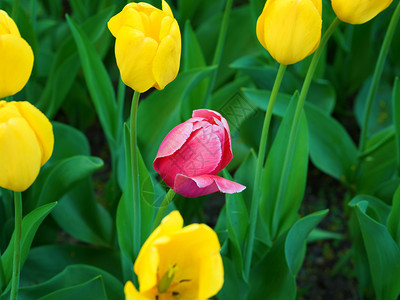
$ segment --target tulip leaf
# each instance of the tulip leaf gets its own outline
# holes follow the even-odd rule
[[[399,185],[393,197],[393,201],[392,208],[391,212],[390,212],[387,224],[388,231],[389,231],[393,239],[397,244],[400,248],[400,187]]]
[[[358,195],[349,202],[350,207],[352,207],[358,204],[356,203],[363,203],[367,202],[368,204],[367,212],[369,216],[376,220],[378,222],[384,224],[386,224],[389,215],[391,210],[390,206],[385,203],[381,200],[375,197],[367,195]]]
[[[396,299],[400,292],[400,286],[399,282],[400,274],[400,251],[398,246],[385,226],[379,223],[366,214],[366,209],[368,205],[368,201],[360,202],[352,206],[355,211],[362,235],[370,267],[372,280],[375,291],[376,300],[392,300]]]
[[[174,81],[167,85],[163,91],[155,91],[142,102],[140,104],[138,110],[138,141],[146,166],[151,166],[157,152],[158,147],[169,131],[181,122],[180,109],[181,102],[185,99],[189,92],[216,67],[209,67],[209,68],[198,70],[193,70],[186,72],[180,73]]]
[[[21,250],[20,261],[22,267],[27,257],[30,247],[37,230],[42,222],[45,218],[53,209],[58,203],[54,202],[42,206],[37,208],[25,216],[22,221],[21,234]],[[3,265],[4,277],[3,286],[1,290],[6,291],[9,286],[10,281],[12,276],[13,256],[14,248],[14,233],[11,238],[10,242],[7,248],[1,257],[1,264]]]
[[[290,149],[290,156],[291,158],[286,170],[283,169],[289,135],[294,117],[298,96],[297,92],[293,97],[284,117],[267,158],[262,177],[262,197],[260,203],[260,211],[267,226],[269,234],[267,238],[273,240],[288,229],[298,217],[298,209],[303,199],[305,188],[307,174],[308,160],[308,134],[307,123],[303,111],[301,115],[298,130],[292,149]],[[282,192],[278,200],[280,190]]]
[[[123,299],[124,296],[122,283],[112,275],[105,271],[92,266],[84,265],[71,265],[66,267],[63,271],[46,281],[38,284],[20,288],[19,296],[23,299],[30,300],[38,299],[47,295],[49,295],[57,291],[81,284],[96,277],[101,277],[103,282],[106,294],[110,300],[114,300]],[[91,299],[92,295],[88,298]]]
[[[206,68],[206,63],[200,46],[197,39],[196,35],[191,26],[190,21],[186,21],[185,25],[184,34],[183,55],[182,70],[185,71],[196,69]],[[199,109],[201,108],[207,93],[209,81],[209,78],[205,78],[196,85],[189,93],[186,97],[185,101],[181,101],[181,105],[182,118],[186,119],[190,118],[194,109]]]
[[[66,17],[77,46],[80,57],[83,70],[88,87],[97,113],[101,124],[106,136],[112,155],[116,155],[118,139],[120,138],[120,131],[122,131],[122,121],[119,117],[114,90],[111,82],[104,65],[90,40],[80,27],[67,15]]]
[[[349,135],[340,123],[317,108],[313,106],[309,105],[306,108],[306,115],[309,123],[310,137],[310,156],[312,161],[319,169],[335,178],[344,182],[347,182],[351,180],[353,175],[353,171],[357,163],[357,148]]]
[[[51,279],[70,265],[85,264],[104,270],[120,280],[122,280],[121,273],[120,254],[118,250],[103,248],[74,244],[54,244],[50,245],[40,246],[31,249],[21,273],[20,286],[29,286],[47,281]]]
[[[373,194],[381,184],[393,178],[393,175],[396,171],[396,156],[392,154],[396,152],[395,132],[393,127],[389,127],[386,129],[381,131],[368,139],[365,152],[361,156],[362,160],[359,175],[356,179],[357,193]]]
[[[304,257],[307,236],[327,214],[329,210],[324,210],[309,215],[295,222],[288,232],[282,235],[275,241],[273,246],[260,263],[253,268],[250,275],[250,291],[249,300],[256,299],[264,299],[267,294],[269,299],[280,300],[286,300],[295,299],[297,291],[296,284],[296,276]]]
[[[37,106],[41,111],[45,113],[47,117],[52,118],[57,112],[63,103],[68,93],[72,86],[80,67],[80,62],[75,43],[71,34],[65,37],[64,42],[58,48],[51,66],[47,81]],[[82,25],[82,29],[92,43],[98,40],[105,29],[105,24],[110,18],[115,8],[111,7],[103,10],[97,14],[87,19]]]
[[[393,115],[394,126],[395,130],[396,140],[396,149],[397,157],[396,155],[397,163],[397,172],[399,176],[400,174],[400,81],[399,77],[396,77],[394,85],[392,97]]]
[[[38,203],[34,206],[38,206],[52,202],[57,201],[77,183],[83,179],[88,177],[96,171],[102,168],[104,164],[100,158],[94,157],[89,157],[80,155],[78,156],[74,156],[60,161],[49,169],[43,174],[42,183],[40,188],[41,192],[37,199]]]
[[[53,292],[41,298],[41,300],[59,300],[82,299],[89,299],[108,300],[102,276],[97,276],[87,281],[73,286],[67,287]]]
[[[111,217],[108,211],[96,201],[93,186],[91,179],[87,178],[75,183],[61,199],[58,206],[53,210],[52,214],[53,218],[62,229],[69,234],[79,240],[89,243],[108,247],[112,244],[111,237],[113,225]]]

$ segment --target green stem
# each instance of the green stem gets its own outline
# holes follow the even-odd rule
[[[247,243],[245,258],[245,275],[248,279],[252,258],[253,248],[254,246],[255,232],[257,221],[259,201],[261,193],[261,183],[262,173],[266,152],[267,141],[270,123],[275,102],[287,65],[280,65],[270,97],[268,107],[265,116],[259,148],[257,164],[252,198],[250,212],[250,225]]]
[[[287,181],[287,171],[289,166],[291,155],[292,148],[297,134],[301,115],[305,100],[314,74],[323,50],[327,42],[335,29],[340,22],[340,20],[336,17],[327,30],[324,35],[319,46],[314,54],[305,78],[299,98],[296,108],[295,114],[290,131],[288,145],[286,149],[283,167],[283,171],[280,180],[281,183],[279,187],[277,196],[274,208],[272,228],[272,237],[274,238],[277,233],[278,229],[278,225],[280,220],[283,203],[284,194],[286,189]]]
[[[12,18],[16,24],[17,22],[18,12],[19,0],[14,0],[13,3],[12,16]]]
[[[15,219],[14,242],[14,250],[13,263],[12,284],[10,298],[12,300],[16,300],[17,298],[19,285],[20,265],[20,250],[21,236],[22,214],[22,201],[21,192],[14,192],[15,214]]]
[[[169,205],[173,200],[176,194],[173,190],[174,189],[169,189],[168,193],[167,193],[162,202],[157,212],[155,220],[153,224],[153,231],[159,226],[162,220]]]
[[[132,186],[133,190],[132,197],[133,195],[134,217],[134,243],[133,247],[135,255],[138,255],[141,245],[141,230],[140,195],[139,193],[140,189],[139,183],[137,145],[137,114],[138,104],[140,96],[139,92],[135,91],[133,97],[131,106],[130,127],[130,132],[131,136],[130,139],[131,161]]]
[[[392,17],[381,48],[377,63],[375,68],[371,85],[369,91],[364,112],[359,147],[359,151],[361,154],[365,150],[368,131],[368,127],[370,116],[371,111],[373,103],[383,71],[384,64],[396,29],[400,16],[400,1]]]
[[[212,66],[219,66],[221,59],[227,31],[231,9],[233,4],[233,0],[227,0],[223,17],[223,19],[218,39],[216,50],[213,57]],[[206,97],[202,106],[206,108],[208,107],[212,92],[215,86],[216,81],[218,73],[218,67],[212,73],[211,78]]]

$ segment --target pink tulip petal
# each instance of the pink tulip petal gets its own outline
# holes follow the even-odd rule
[[[161,144],[158,151],[156,158],[168,156],[172,154],[182,147],[183,144],[187,141],[191,134],[193,129],[193,124],[190,122],[185,122],[178,125],[171,130],[164,139]]]
[[[223,117],[218,113],[218,112],[206,109],[200,109],[198,110],[194,110],[192,114],[192,117],[200,117],[205,119],[209,121],[210,122],[212,122],[214,118],[217,118],[218,120],[222,120]]]
[[[243,191],[246,187],[240,184],[226,179],[215,175],[202,175],[193,177],[189,177],[181,174],[178,174],[175,179],[174,187],[174,191],[180,194],[185,197],[192,198],[201,196],[213,193],[219,191],[223,193],[237,193]]]
[[[159,173],[167,185],[171,187],[173,186],[176,174],[182,174],[191,177],[210,173],[214,171],[220,163],[222,154],[222,147],[221,142],[217,134],[207,129],[209,128],[201,128],[191,134],[190,138],[186,140],[184,144],[175,152],[173,154],[166,157],[157,157],[153,164],[154,169]]]

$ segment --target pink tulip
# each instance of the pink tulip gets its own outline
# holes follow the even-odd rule
[[[220,171],[226,167],[233,157],[232,152],[230,132],[227,122],[220,114],[215,111],[204,109],[194,111],[190,119],[172,129],[167,135],[161,144],[153,164],[154,169],[159,173],[166,184],[176,192],[186,197],[192,198],[212,193],[219,191],[225,193],[236,193],[244,190],[245,186],[217,176]]]

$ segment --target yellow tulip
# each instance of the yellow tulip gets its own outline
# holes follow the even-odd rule
[[[164,218],[160,226],[156,228],[144,244],[134,265],[134,270],[138,277],[140,288],[140,293],[130,281],[126,283],[124,291],[127,300],[152,300],[157,299],[161,300],[192,299],[205,300],[215,295],[222,287],[224,277],[222,259],[220,253],[220,245],[216,234],[209,226],[202,224],[192,224],[183,228],[183,219],[178,211],[174,211]]]
[[[179,71],[181,51],[181,36],[179,27],[177,22],[174,18],[171,10],[167,3],[163,0],[162,3],[162,10],[158,9],[147,3],[130,3],[126,5],[122,11],[110,19],[108,26],[109,30],[116,39],[115,50],[116,61],[121,74],[121,78],[126,85],[139,92],[145,92],[153,86],[158,89],[162,89],[176,77]]]
[[[53,151],[54,141],[52,126],[46,116],[30,103],[25,101],[21,102],[7,102],[3,100],[0,103],[0,187],[19,192],[23,191],[30,187],[35,180],[41,167],[48,161]]]
[[[267,0],[262,13],[258,19],[257,24],[257,36],[259,41],[262,45],[271,55],[276,60],[281,64],[286,65],[293,64],[303,59],[315,51],[319,44],[321,36],[322,21],[321,17],[322,13],[322,0]]]
[[[336,0],[332,0],[332,7],[336,14],[338,18],[344,22],[352,24],[362,24],[370,20],[389,6],[392,2],[392,0]]]
[[[32,50],[28,43],[21,37],[18,28],[14,22],[5,11],[0,10],[0,99],[17,93],[26,85],[31,73],[34,59]]]

